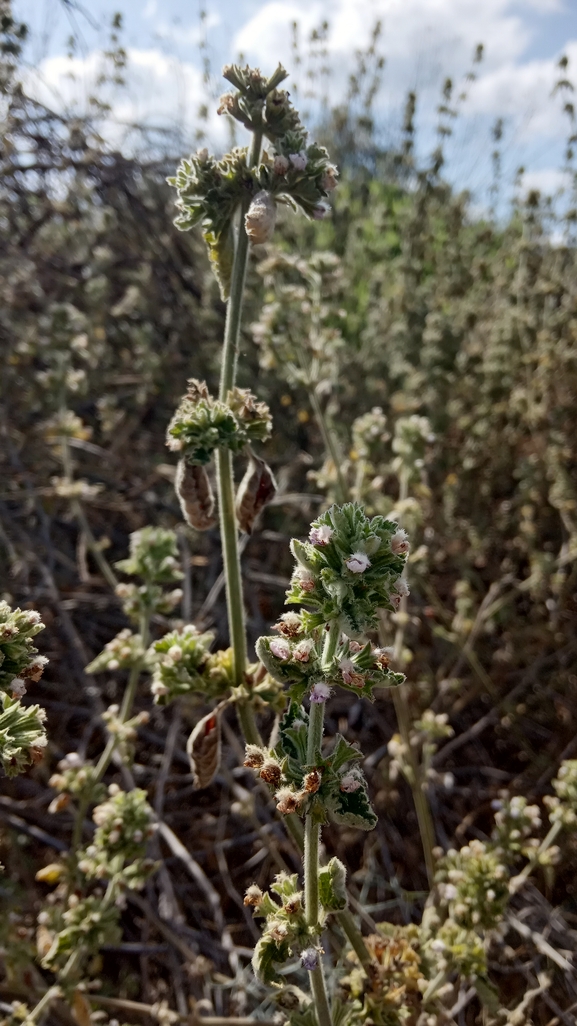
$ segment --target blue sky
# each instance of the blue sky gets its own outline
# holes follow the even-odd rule
[[[204,97],[199,44],[204,40],[214,74],[213,91],[218,88],[216,75],[223,62],[235,59],[239,53],[268,70],[279,58],[291,68],[290,25],[298,20],[303,38],[326,17],[331,25],[328,46],[332,71],[331,90],[335,101],[342,95],[355,50],[365,45],[376,18],[383,20],[382,50],[387,64],[376,106],[385,137],[395,138],[407,89],[417,88],[419,134],[424,148],[433,144],[440,82],[449,74],[460,91],[476,43],[485,44],[485,57],[471,86],[449,147],[451,177],[482,203],[490,178],[491,126],[499,116],[504,119],[503,178],[510,183],[518,166],[526,166],[525,185],[553,192],[561,183],[560,167],[567,127],[559,98],[552,98],[558,57],[566,52],[577,80],[577,0],[300,0],[205,0],[206,20],[200,25],[200,0],[86,0],[87,17],[67,14],[63,0],[14,0],[15,11],[30,24],[32,35],[27,51],[29,88],[51,105],[83,108],[99,70],[98,49],[107,43],[107,27],[116,9],[124,14],[123,42],[129,54],[126,90],[114,97],[109,130],[112,139],[126,141],[125,125],[135,120],[180,127],[183,143],[192,143],[198,108]],[[212,117],[208,126],[217,147],[227,142],[223,123]],[[66,40],[74,28],[80,41],[72,64],[66,59]]]

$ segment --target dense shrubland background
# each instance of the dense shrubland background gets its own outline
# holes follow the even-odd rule
[[[376,44],[361,59],[347,104],[323,114],[320,131],[342,171],[331,220],[318,224],[287,216],[262,260],[298,253],[273,286],[266,266],[252,261],[240,382],[268,401],[274,416],[274,435],[266,453],[281,489],[243,549],[250,637],[264,633],[282,610],[290,569],[287,538],[304,534],[311,518],[335,496],[336,478],[303,383],[283,367],[277,343],[280,320],[298,335],[311,320],[304,262],[318,249],[339,258],[317,271],[324,345],[316,393],[338,435],[345,476],[373,513],[396,509],[414,542],[404,657],[415,720],[427,707],[446,714],[455,734],[434,755],[429,791],[439,846],[446,848],[489,835],[493,802],[503,787],[540,805],[562,760],[577,755],[577,280],[570,197],[560,217],[534,192],[499,217],[472,217],[468,198],[443,180],[443,149],[451,90],[440,101],[438,148],[428,163],[415,162],[412,97],[397,152],[379,147],[371,107],[379,62]],[[199,535],[182,525],[165,438],[166,426],[190,376],[217,383],[224,310],[199,237],[173,229],[174,195],[164,181],[181,153],[139,159],[111,150],[98,135],[105,110],[74,121],[39,105],[19,87],[18,41],[8,25],[4,43],[0,282],[0,575],[2,595],[14,604],[39,609],[48,627],[37,643],[51,663],[29,698],[47,707],[49,744],[44,761],[22,778],[1,781],[0,811],[2,946],[6,952],[0,1000],[23,998],[36,985],[34,916],[47,890],[34,873],[69,844],[71,817],[46,811],[54,795],[47,782],[58,760],[74,749],[88,755],[102,746],[101,709],[119,696],[118,674],[87,677],[83,668],[127,622],[86,541],[89,528],[110,562],[125,557],[130,533],[149,523],[178,529],[185,580],[181,618],[215,630],[219,643],[227,642],[218,529]],[[194,793],[183,746],[200,709],[186,704],[180,710],[155,708],[138,736],[135,774],[210,880],[240,956],[255,940],[241,897],[248,882],[268,880],[277,849],[295,870],[294,855],[247,771],[239,769],[236,724],[230,716],[222,771],[209,789]],[[215,907],[168,848],[163,869],[124,915],[124,941],[101,954],[90,969],[106,993],[187,1010],[189,997],[207,1000],[218,1013],[254,1008],[250,970],[230,997],[231,962]],[[391,773],[387,745],[397,729],[391,696],[382,691],[374,706],[339,693],[328,709],[328,732],[361,739],[379,824],[375,833],[327,830],[326,847],[346,861],[352,884],[375,919],[400,923],[419,918],[427,881],[409,785]],[[545,940],[568,959],[577,950],[574,837],[567,834],[557,862],[512,900],[516,917],[530,932],[510,928],[489,968],[504,1007],[535,987],[534,1023],[574,1022],[577,977],[547,956]],[[428,418],[419,467],[401,497],[392,443],[397,420],[412,415]],[[157,928],[165,919],[196,958],[187,961]],[[465,1003],[458,1022],[478,1022],[476,998]],[[110,75],[121,75],[122,52],[111,49]],[[381,409],[364,426],[354,422],[377,407]],[[136,707],[151,709],[145,688]],[[170,624],[158,617],[156,637]]]

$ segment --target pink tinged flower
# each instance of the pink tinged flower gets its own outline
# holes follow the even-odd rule
[[[328,215],[330,211],[330,207],[328,203],[321,201],[316,205],[313,209],[312,215],[314,220],[321,220],[325,219]]]
[[[348,685],[362,688],[365,683],[364,677],[356,671],[352,660],[344,658],[339,661],[339,667],[341,671],[343,682]]]
[[[329,698],[332,693],[332,689],[324,682],[319,682],[314,684],[310,693],[310,702],[316,704],[323,704]]]
[[[312,527],[309,534],[309,541],[311,544],[323,547],[327,546],[330,542],[334,533],[333,529],[326,525],[322,525],[317,527]]]
[[[270,642],[270,651],[272,655],[280,660],[288,660],[291,656],[291,652],[290,645],[285,640],[281,639],[275,639]]]
[[[351,773],[349,773],[341,778],[340,786],[340,790],[345,793],[352,793],[358,790],[362,784],[359,778]]]
[[[395,555],[408,553],[410,549],[410,545],[406,531],[400,527],[392,537],[390,542],[391,550]]]
[[[295,170],[299,171],[303,171],[306,169],[308,160],[305,151],[301,151],[296,154],[290,154],[289,157],[290,163]]]
[[[337,178],[338,170],[333,166],[329,166],[324,173],[321,179],[321,187],[326,192],[331,192],[338,186]]]
[[[395,611],[399,609],[401,601],[401,596],[397,593],[392,593],[390,597],[390,601]]]
[[[356,653],[360,652],[364,648],[363,644],[352,639],[349,643],[349,648],[351,653]]]
[[[286,156],[280,155],[274,156],[273,167],[274,173],[280,176],[286,175],[290,165],[289,161]]]
[[[297,572],[297,580],[302,590],[306,592],[312,592],[315,587],[315,581],[314,577],[310,571],[302,569]]]
[[[298,643],[293,652],[293,659],[305,663],[309,661],[310,654],[314,646],[314,642],[311,640],[304,640]]]
[[[301,954],[301,964],[303,968],[311,972],[316,970],[318,968],[319,964],[318,952],[313,948],[306,948]]]
[[[362,573],[372,565],[368,557],[365,553],[359,551],[354,553],[345,560],[345,564],[350,571],[357,574]]]

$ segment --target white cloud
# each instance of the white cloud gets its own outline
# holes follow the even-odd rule
[[[111,109],[104,128],[106,138],[114,145],[122,145],[130,137],[134,125],[144,125],[149,128],[173,131],[184,141],[191,140],[198,125],[198,108],[207,101],[201,70],[194,65],[169,56],[157,49],[130,48],[127,54],[126,85],[118,90],[109,85],[99,86],[98,80],[104,69],[102,54],[94,50],[84,58],[57,56],[47,58],[33,71],[28,74],[25,84],[27,91],[50,108],[83,115],[90,111],[90,97],[96,95],[110,104]],[[206,128],[216,145],[226,143],[226,126],[214,112]]]

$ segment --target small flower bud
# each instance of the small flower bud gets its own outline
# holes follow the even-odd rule
[[[273,167],[274,173],[280,176],[286,175],[290,165],[289,160],[285,156],[281,155],[275,155],[273,163]]]
[[[287,638],[292,638],[298,636],[302,631],[302,623],[299,614],[291,612],[282,615],[278,623],[272,628]]]
[[[321,772],[316,768],[305,775],[303,782],[303,789],[308,794],[312,794],[318,792],[321,784],[322,776]]]
[[[325,171],[321,179],[321,187],[326,193],[331,192],[338,186],[337,177],[338,173],[337,168],[331,165]]]
[[[304,795],[294,792],[290,787],[283,787],[276,792],[275,796],[277,803],[277,808],[280,813],[284,815],[295,812],[303,799]]]
[[[327,217],[330,212],[330,207],[327,202],[320,201],[313,209],[312,215],[314,220],[323,220]]]
[[[293,658],[299,662],[305,663],[309,661],[311,651],[314,647],[314,642],[310,639],[305,639],[297,644],[293,651]]]
[[[277,787],[281,780],[282,774],[280,765],[274,759],[266,759],[260,769],[260,778],[270,785]]]
[[[409,553],[410,545],[406,531],[400,527],[392,537],[390,542],[391,550],[394,554],[400,554]]]
[[[306,592],[312,592],[315,588],[315,579],[312,573],[304,568],[301,568],[297,571],[296,578],[302,590]]]
[[[330,686],[323,682],[318,682],[313,685],[310,694],[310,702],[316,704],[324,704],[333,692]]]
[[[270,642],[270,652],[274,657],[284,661],[290,659],[291,655],[291,649],[289,644],[283,639],[275,639]]]
[[[306,948],[301,954],[301,964],[303,968],[311,972],[316,970],[318,968],[319,964],[318,952],[313,948]]]
[[[360,779],[354,773],[347,773],[341,778],[340,785],[340,790],[345,793],[353,793],[359,789],[361,785]]]
[[[247,744],[245,757],[243,765],[248,768],[257,769],[263,765],[265,756],[262,751],[258,746],[251,744]]]
[[[250,907],[258,907],[262,901],[263,893],[259,886],[255,884],[249,886],[245,894],[243,905]]]
[[[298,153],[288,155],[290,163],[295,170],[299,171],[303,171],[307,168],[308,159],[306,154],[303,150]]]
[[[309,534],[309,542],[320,547],[326,547],[330,542],[334,533],[333,529],[326,525],[322,525],[317,527],[312,527]]]
[[[356,574],[362,573],[372,565],[368,557],[365,553],[359,551],[352,554],[349,558],[345,560],[345,564],[350,571]]]

